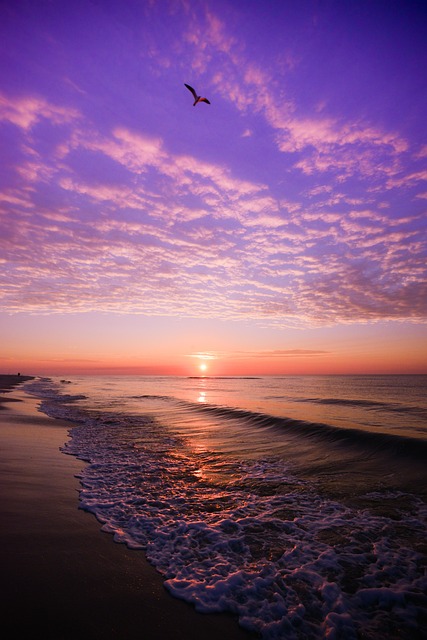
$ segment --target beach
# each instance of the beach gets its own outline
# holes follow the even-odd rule
[[[238,626],[236,617],[226,614],[198,614],[191,605],[170,596],[164,587],[162,578],[147,561],[143,552],[129,549],[123,544],[115,544],[112,536],[100,530],[101,525],[92,514],[79,509],[78,494],[81,485],[76,477],[82,469],[84,462],[59,451],[68,438],[69,422],[53,419],[38,411],[39,400],[28,396],[20,387],[26,376],[0,376],[0,496],[1,506],[2,626],[7,630],[7,638],[40,637],[44,639],[125,638],[166,639],[212,639],[223,638],[241,640],[253,637]]]

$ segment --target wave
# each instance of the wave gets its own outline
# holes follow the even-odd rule
[[[68,404],[76,402],[80,400],[84,400],[89,397],[84,394],[65,394],[59,393],[56,387],[52,383],[52,379],[42,377],[25,385],[25,391],[31,395],[34,395],[38,397],[47,399],[51,402],[62,404]],[[60,384],[64,384],[63,379]]]
[[[278,435],[287,435],[301,442],[305,441],[320,444],[326,447],[338,446],[350,448],[356,448],[369,452],[381,453],[424,461],[427,455],[427,439],[422,437],[403,435],[381,431],[370,431],[355,427],[336,426],[321,422],[315,422],[287,417],[280,417],[265,413],[252,411],[229,406],[187,401],[171,396],[146,394],[146,395],[131,396],[136,399],[161,401],[179,407],[184,411],[212,416],[225,422],[223,426],[227,427],[227,421],[237,421],[247,425],[248,431],[264,429],[270,430]],[[318,400],[322,403],[337,403],[346,402],[371,406],[384,405],[384,403],[369,401],[348,401],[330,398]],[[410,410],[415,408],[405,407]]]
[[[246,422],[257,428],[265,428],[288,433],[303,439],[308,439],[328,445],[339,445],[380,450],[392,454],[425,460],[427,453],[427,440],[421,438],[404,436],[379,432],[366,431],[361,429],[338,427],[323,423],[319,423],[283,417],[281,418],[267,414],[248,411],[240,409],[213,405],[198,405],[191,403],[184,403],[191,406],[192,410],[214,415],[219,418],[226,419],[238,419]]]
[[[355,407],[363,407],[369,409],[385,410],[385,411],[416,415],[427,419],[427,412],[424,408],[420,407],[404,405],[397,403],[388,403],[372,400],[352,399],[330,398],[305,398],[297,400],[299,402],[320,404],[323,405],[333,405]]]

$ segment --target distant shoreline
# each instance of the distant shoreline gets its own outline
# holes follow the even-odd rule
[[[13,388],[19,384],[30,380],[34,379],[34,376],[14,375],[4,374],[0,374],[0,391],[8,390]]]
[[[27,381],[34,379],[33,376],[9,375],[0,374],[0,410],[5,409],[8,403],[20,402],[20,400],[16,398],[9,396],[9,392],[20,384]]]

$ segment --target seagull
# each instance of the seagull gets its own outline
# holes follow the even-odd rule
[[[210,101],[208,99],[197,95],[195,90],[189,85],[184,83],[187,88],[189,89],[192,94],[194,98],[194,101],[193,106],[197,106],[195,105],[199,102],[205,102],[210,105]]]

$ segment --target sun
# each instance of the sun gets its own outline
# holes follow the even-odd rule
[[[203,362],[199,366],[199,368],[202,373],[206,372],[207,368],[207,364]]]

